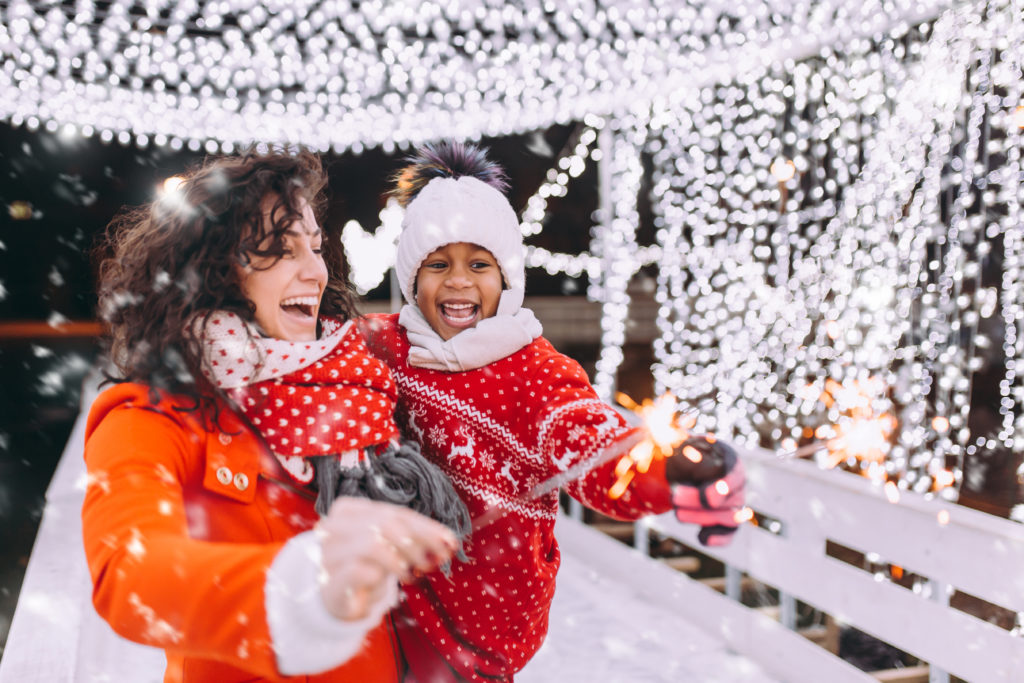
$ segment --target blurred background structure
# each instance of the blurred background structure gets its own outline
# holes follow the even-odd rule
[[[667,391],[702,409],[698,426],[739,442],[859,473],[896,494],[914,492],[1023,521],[1024,376],[1024,240],[1021,150],[1024,131],[1024,8],[1020,0],[979,0],[615,2],[320,2],[0,1],[0,372],[0,646],[41,511],[42,495],[78,408],[78,385],[97,354],[92,271],[86,252],[120,206],[148,202],[165,190],[162,182],[205,154],[229,153],[254,142],[309,146],[324,153],[331,175],[329,220],[342,224],[356,283],[374,311],[391,307],[390,248],[401,215],[381,199],[387,176],[416,143],[449,137],[482,142],[508,170],[529,250],[528,291],[554,343],[584,363],[603,396],[621,389],[638,400]]]

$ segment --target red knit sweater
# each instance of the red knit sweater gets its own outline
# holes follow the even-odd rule
[[[405,588],[404,611],[456,671],[472,681],[507,681],[530,660],[544,640],[560,557],[553,530],[558,504],[557,490],[532,500],[525,499],[532,488],[582,461],[598,456],[605,447],[635,435],[619,414],[598,398],[581,367],[541,337],[512,355],[477,370],[452,373],[407,366],[409,343],[395,315],[369,316],[362,328],[372,352],[387,362],[393,373],[399,392],[398,423],[406,435],[420,442],[424,455],[446,471],[474,520],[495,506],[505,514],[474,533],[465,548],[471,562],[455,562],[449,579],[439,572]],[[588,507],[622,520],[670,510],[670,493],[662,469],[656,467],[634,479],[625,495],[614,501],[608,497],[617,457],[564,488]]]

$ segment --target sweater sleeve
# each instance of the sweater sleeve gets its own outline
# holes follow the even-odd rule
[[[88,436],[85,449],[88,479],[82,514],[86,555],[93,582],[93,602],[97,611],[122,637],[189,656],[217,660],[263,675],[277,675],[263,607],[263,589],[267,569],[281,544],[216,543],[190,539],[183,490],[194,435],[166,414],[143,408],[123,406],[106,413]]]
[[[278,665],[286,661],[290,673],[311,673],[339,664],[375,623],[330,624],[313,612],[285,622],[289,596],[280,592],[279,580],[309,580],[315,590],[315,557],[309,555],[301,539],[290,545],[280,542],[218,542],[196,539],[189,529],[202,530],[203,512],[187,503],[186,488],[195,485],[195,461],[202,436],[182,425],[176,417],[150,409],[126,404],[114,408],[93,422],[85,447],[88,477],[82,515],[86,557],[93,583],[93,603],[98,613],[123,637],[178,655],[218,661],[275,681],[282,675]],[[310,633],[310,642],[331,639],[344,656],[333,653],[330,661],[307,659],[301,650],[289,646]],[[276,643],[268,623],[268,604],[292,630],[286,643]],[[305,579],[299,576],[305,563]]]
[[[551,471],[545,476],[550,477],[566,472],[579,474],[564,485],[566,492],[586,506],[614,518],[630,520],[652,513],[660,513],[671,509],[670,492],[662,464],[656,461],[646,473],[636,475],[621,497],[613,499],[607,494],[616,480],[615,465],[642,437],[641,429],[629,426],[615,408],[600,400],[580,365],[564,355],[556,353],[543,361],[534,376],[538,396],[544,397],[538,414],[537,447]]]

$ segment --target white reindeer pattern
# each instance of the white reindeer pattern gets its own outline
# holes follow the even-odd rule
[[[462,446],[452,445],[447,458],[449,464],[453,464],[456,458],[462,457],[468,459],[470,465],[475,467],[477,463],[474,453],[476,443],[474,438],[464,427],[460,427],[455,433],[457,436],[461,436],[466,440],[466,444]]]
[[[424,443],[424,431],[417,423],[417,418],[423,418],[425,415],[425,411],[420,411],[410,410],[408,416],[408,428],[415,436],[415,440],[419,443]]]
[[[513,465],[513,461],[506,461],[503,465],[498,475],[508,480],[512,489],[515,490],[517,482],[515,478],[512,474]]]

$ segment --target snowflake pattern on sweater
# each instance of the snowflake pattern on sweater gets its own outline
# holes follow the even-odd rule
[[[606,448],[620,448],[636,439],[636,433],[614,409],[598,398],[579,364],[558,352],[542,337],[509,356],[479,369],[454,373],[411,367],[407,363],[409,344],[394,315],[369,316],[361,325],[370,350],[390,366],[399,391],[398,424],[407,436],[420,442],[424,455],[448,474],[474,521],[497,506],[503,514],[496,521],[475,531],[465,547],[471,561],[454,563],[450,578],[438,572],[404,588],[406,613],[416,620],[419,630],[461,675],[472,681],[507,681],[526,664],[543,642],[560,558],[553,531],[558,505],[557,490],[530,500],[533,488],[586,461],[600,459]],[[612,458],[564,487],[572,496],[589,507],[621,520],[670,510],[670,493],[662,470],[655,468],[636,478],[624,496],[614,501],[607,496],[617,458]]]

